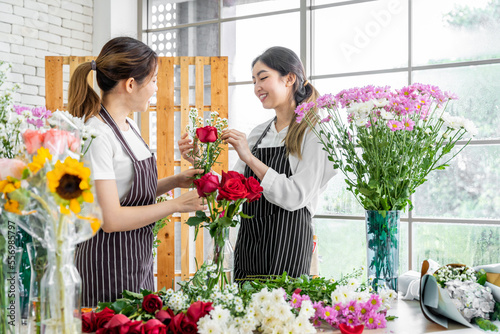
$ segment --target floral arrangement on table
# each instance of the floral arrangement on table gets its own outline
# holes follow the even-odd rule
[[[208,278],[210,289],[217,284],[221,287],[228,282],[224,270],[232,270],[232,264],[226,263],[229,259],[225,259],[224,250],[229,237],[229,228],[237,226],[239,222],[236,217],[248,217],[239,209],[245,201],[251,202],[260,199],[263,189],[254,177],[245,178],[242,174],[234,171],[223,172],[220,181],[218,175],[211,172],[212,167],[217,161],[218,157],[222,151],[220,134],[227,126],[227,119],[221,119],[216,112],[211,112],[207,125],[203,126],[203,118],[199,116],[197,109],[192,108],[189,114],[189,123],[186,130],[192,136],[194,149],[190,153],[195,168],[203,169],[205,173],[194,180],[194,184],[200,197],[207,198],[208,215],[202,211],[197,211],[195,216],[188,219],[187,224],[195,227],[195,240],[200,227],[207,228],[213,240],[214,246],[213,261],[217,269],[217,275],[213,274]]]
[[[365,328],[384,328],[387,320],[394,319],[386,314],[394,297],[395,291],[385,291],[379,294],[372,293],[366,284],[359,284],[356,278],[363,272],[359,270],[336,281],[318,277],[311,279],[307,276],[292,278],[286,275],[253,282],[246,282],[240,290],[237,284],[229,284],[223,287],[210,289],[207,284],[207,277],[218,271],[213,263],[204,263],[190,281],[179,283],[181,288],[177,291],[171,289],[154,292],[143,290],[140,294],[124,291],[123,298],[111,303],[100,303],[98,309],[94,312],[83,314],[83,332],[111,333],[165,333],[252,333],[256,330],[263,333],[315,333],[321,322],[340,329],[344,333]]]
[[[491,273],[487,273],[483,268],[477,271],[464,265],[456,264],[448,264],[437,269],[434,273],[422,276],[421,289],[421,308],[425,315],[437,323],[446,327],[447,323],[429,311],[432,309],[440,315],[454,320],[467,326],[472,327],[470,323],[476,324],[481,330],[498,331],[498,327],[492,322],[500,319],[500,298],[495,299],[491,289],[494,288],[500,292],[500,287],[489,284]],[[493,275],[500,276],[500,274],[494,274]],[[423,267],[427,261],[424,261]]]
[[[457,116],[452,116],[445,111],[449,101],[458,98],[453,94],[442,91],[435,86],[416,83],[399,89],[391,90],[389,86],[381,87],[367,86],[343,90],[334,96],[330,94],[321,96],[315,101],[299,105],[295,110],[297,122],[305,121],[318,138],[333,164],[333,168],[342,170],[347,187],[366,211],[367,229],[368,263],[369,277],[373,278],[374,287],[379,284],[386,285],[393,289],[397,289],[399,214],[399,210],[413,207],[410,197],[418,186],[424,183],[430,171],[445,169],[450,161],[468,144],[470,140],[458,151],[452,152],[457,142],[468,135],[473,136],[478,132],[470,120]],[[327,115],[321,115],[315,112],[318,108]],[[345,108],[345,114],[339,110]]]
[[[66,112],[56,110],[47,120],[43,127],[36,129],[26,129],[21,133],[26,151],[26,162],[16,159],[2,161],[12,175],[2,175],[0,183],[2,213],[20,226],[47,249],[48,266],[41,283],[41,324],[46,330],[64,333],[76,333],[81,329],[79,313],[74,313],[75,309],[79,310],[81,282],[74,267],[74,249],[77,244],[93,236],[100,227],[101,216],[98,204],[94,199],[94,190],[90,176],[92,171],[84,163],[83,156],[89,144],[79,137],[84,123]],[[90,139],[96,136],[90,135]]]

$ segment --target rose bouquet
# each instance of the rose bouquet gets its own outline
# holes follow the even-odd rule
[[[369,86],[344,90],[334,96],[330,94],[322,96],[316,101],[299,105],[296,110],[297,122],[306,121],[321,142],[335,168],[339,168],[344,173],[348,187],[365,210],[403,210],[408,205],[412,209],[410,197],[418,186],[424,183],[428,174],[434,170],[445,169],[449,163],[466,145],[456,152],[451,152],[456,143],[467,135],[474,136],[477,131],[473,123],[465,118],[450,115],[445,111],[449,101],[457,98],[452,93],[440,91],[439,87],[417,83],[394,91],[387,87],[379,87]],[[317,114],[310,111],[315,107],[326,111],[326,117],[322,118]],[[340,108],[345,109],[346,114],[341,114]]]
[[[100,209],[94,198],[94,191],[90,177],[91,171],[84,163],[81,152],[82,142],[77,122],[65,112],[55,112],[48,121],[49,126],[36,130],[28,129],[23,132],[24,145],[27,151],[27,164],[20,174],[2,176],[0,183],[0,205],[10,221],[14,221],[45,247],[48,253],[48,266],[41,283],[41,325],[47,331],[63,333],[75,333],[81,331],[79,313],[74,313],[75,309],[79,310],[81,282],[73,262],[74,249],[77,244],[93,236],[100,227]],[[16,160],[10,160],[13,165]]]
[[[493,286],[498,292],[500,288],[487,282],[494,282],[495,275],[500,276],[499,274],[495,274],[487,273],[483,268],[477,271],[464,265],[450,264],[440,268],[433,273],[424,275],[421,281],[421,298],[420,302],[423,313],[429,319],[447,328],[448,318],[456,321],[468,327],[472,327],[471,323],[475,324],[480,328],[484,330],[498,331],[498,327],[492,322],[500,319],[500,299],[495,300],[492,290]],[[423,270],[429,267],[428,261],[424,261],[422,269]]]
[[[222,142],[220,138],[220,134],[228,125],[227,119],[219,117],[217,112],[210,112],[210,120],[207,120],[205,126],[203,126],[203,118],[198,115],[198,109],[192,108],[189,113],[189,123],[186,128],[187,132],[193,139],[194,150],[192,150],[191,155],[193,159],[193,166],[197,169],[203,169],[205,174],[206,173],[210,172],[213,165],[216,163],[219,156],[223,149],[221,146]]]
[[[224,261],[224,249],[228,236],[230,227],[235,227],[240,222],[235,218],[239,216],[246,218],[249,217],[240,211],[240,205],[246,201],[252,202],[257,200],[261,197],[263,189],[258,181],[252,177],[246,178],[240,173],[234,171],[224,172],[223,170],[220,182],[219,177],[211,173],[207,173],[200,178],[194,181],[199,196],[206,198],[208,207],[209,215],[202,211],[197,211],[195,216],[188,219],[187,224],[191,226],[195,226],[195,239],[200,227],[207,228],[214,242],[213,262],[217,269],[217,274],[212,274],[208,279],[208,286],[210,289],[218,283],[221,287],[227,282],[227,278],[224,273],[225,268]]]

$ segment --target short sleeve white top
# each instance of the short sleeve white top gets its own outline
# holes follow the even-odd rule
[[[97,117],[91,117],[85,124],[95,129],[98,135],[93,141],[86,156],[90,160],[92,168],[92,176],[94,180],[116,180],[117,189],[120,201],[127,195],[131,188],[135,173],[132,159],[130,157],[116,137],[111,128]],[[120,131],[139,161],[150,157],[151,153],[142,140],[135,134],[131,127],[126,131]],[[128,124],[139,132],[137,125],[132,119],[127,118]]]
[[[306,207],[313,217],[319,201],[319,196],[325,189],[329,180],[337,173],[327,155],[315,134],[311,131],[307,130],[302,143],[302,160],[294,155],[289,155],[289,159],[292,175],[288,178],[283,174],[279,174],[274,170],[269,168],[261,182],[261,185],[264,189],[263,193],[268,201],[285,209],[291,211]],[[284,140],[289,127],[287,127],[278,132],[273,124],[259,145],[259,148],[284,146]],[[251,150],[271,120],[259,125],[253,129],[247,139],[248,144]],[[246,165],[243,161],[238,160],[233,169],[243,174]]]

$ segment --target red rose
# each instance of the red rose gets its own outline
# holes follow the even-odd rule
[[[196,131],[196,135],[201,142],[205,143],[210,142],[214,142],[217,140],[218,136],[217,130],[215,127],[211,126],[204,126],[206,127],[197,128]]]
[[[150,294],[146,296],[145,296],[142,303],[142,307],[145,311],[149,313],[154,314],[156,311],[161,309],[163,305],[162,301],[160,297],[154,294]]]
[[[222,199],[232,200],[236,200],[245,198],[248,194],[247,188],[243,183],[241,179],[237,178],[232,178],[227,180],[223,186],[218,188],[219,190],[219,194],[217,198],[218,201]]]
[[[181,312],[176,315],[175,316],[170,323],[169,328],[169,330],[173,332],[173,334],[178,334],[182,333],[181,326],[182,320],[184,319],[185,315],[185,314]]]
[[[235,171],[228,171],[227,173],[223,171],[222,172],[221,182],[220,186],[223,187],[227,180],[234,178],[242,180],[242,181],[245,180],[245,176]]]
[[[173,311],[170,309],[166,310],[162,310],[158,311],[155,315],[156,320],[157,319],[167,326],[169,325],[171,321],[174,316]]]
[[[40,131],[29,129],[27,129],[23,134],[23,140],[27,150],[28,154],[32,154],[36,152],[42,145],[44,138],[44,133],[43,135]]]
[[[95,313],[93,312],[82,313],[82,331],[85,333],[90,333],[95,332],[97,328],[96,323]]]
[[[131,334],[142,334],[144,333],[142,328],[143,326],[143,322],[139,320],[135,321],[131,321],[129,325],[128,333]]]
[[[362,333],[364,329],[364,325],[352,326],[351,326],[347,324],[339,324],[339,329],[342,334],[360,334]]]
[[[181,333],[186,334],[195,334],[198,332],[197,327],[197,323],[194,321],[193,321],[186,316],[182,319],[181,326]]]
[[[253,202],[257,200],[261,197],[263,190],[263,189],[258,181],[253,177],[248,177],[250,178],[245,179],[245,185],[248,191],[248,195],[246,197],[248,200],[248,202]]]
[[[210,311],[214,309],[212,305],[212,302],[209,302],[205,303],[201,301],[198,301],[191,304],[186,313],[186,316],[195,323],[197,323],[199,319],[203,317],[208,314],[209,314]]]
[[[142,326],[144,334],[166,334],[167,332],[167,326],[165,325],[160,321],[156,319],[151,319],[147,321],[147,323]]]
[[[97,313],[95,313],[95,317],[96,325],[97,329],[103,328],[110,319],[114,316],[115,313],[116,312],[106,307],[105,309]]]
[[[131,321],[128,317],[123,314],[115,314],[104,326],[104,327],[98,330],[97,334],[103,333],[108,334],[124,334],[129,333],[129,329]]]
[[[208,173],[204,175],[201,178],[194,181],[198,194],[201,197],[206,197],[208,193],[209,194],[215,191],[216,191],[219,186],[219,180],[218,176],[211,174],[213,173]]]

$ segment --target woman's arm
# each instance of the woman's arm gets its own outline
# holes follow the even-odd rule
[[[203,199],[199,197],[196,191],[191,191],[171,200],[150,205],[142,206],[121,206],[118,194],[115,180],[95,180],[95,186],[98,200],[102,210],[103,218],[102,228],[106,233],[134,230],[146,226],[172,214],[176,212],[188,212],[200,210],[206,210],[206,207],[203,203]]]
[[[191,188],[195,175],[201,174],[204,172],[203,169],[188,169],[178,174],[160,179],[158,182],[157,192],[156,195],[159,196],[175,188]]]

